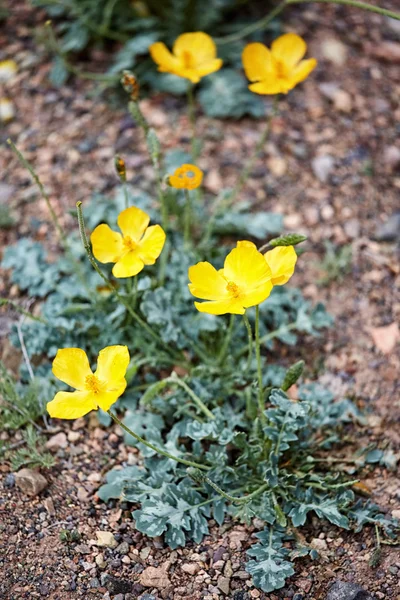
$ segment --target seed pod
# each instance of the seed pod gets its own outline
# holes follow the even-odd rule
[[[302,374],[305,364],[302,359],[291,366],[287,371],[283,382],[281,386],[281,389],[286,392],[292,385],[296,383],[299,378]]]

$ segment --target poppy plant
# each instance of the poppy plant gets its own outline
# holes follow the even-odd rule
[[[229,313],[234,314],[244,314],[247,308],[260,304],[268,297],[273,287],[271,270],[263,255],[262,255],[251,242],[240,244],[229,253],[225,260],[223,269],[217,271],[209,262],[200,262],[190,268],[188,273],[190,281],[189,288],[193,295],[208,302],[195,302],[195,307],[201,312],[217,315]]]
[[[199,82],[201,78],[220,69],[223,61],[217,57],[217,52],[215,43],[209,35],[203,32],[195,32],[181,34],[175,41],[171,53],[163,42],[157,42],[151,45],[149,49],[151,57],[158,66],[159,71],[173,74],[188,79],[194,84]]]
[[[249,88],[253,93],[271,95],[286,93],[292,89],[299,83],[306,79],[317,64],[317,60],[313,58],[302,60],[307,50],[306,42],[299,35],[288,33],[281,36],[274,41],[269,50],[263,43],[252,43],[247,45],[244,50],[242,56],[243,65],[247,78],[252,82]]]
[[[160,225],[149,226],[150,218],[145,212],[136,207],[130,207],[120,213],[117,222],[123,234],[113,231],[107,224],[102,224],[95,228],[90,237],[95,258],[102,263],[115,263],[111,273],[117,278],[125,278],[134,276],[140,272],[146,265],[153,265],[163,249],[166,236],[164,231]]]
[[[175,170],[173,175],[169,176],[168,183],[173,187],[177,189],[183,189],[192,190],[197,188],[201,185],[203,178],[203,173],[197,166],[190,164],[184,164]]]
[[[124,392],[127,384],[125,377],[130,359],[128,347],[117,345],[107,347],[100,351],[98,358],[96,372],[92,372],[86,352],[79,348],[67,348],[58,350],[52,366],[53,375],[76,390],[72,392],[58,392],[52,401],[47,404],[47,409],[51,417],[65,419],[75,419],[83,416],[91,411],[100,408],[107,411]]]

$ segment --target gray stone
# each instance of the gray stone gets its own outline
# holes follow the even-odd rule
[[[48,484],[46,478],[37,471],[27,468],[23,468],[15,474],[16,485],[25,493],[30,496],[35,496],[41,492]]]
[[[95,589],[99,587],[100,587],[100,583],[99,579],[95,577],[96,578],[92,578],[89,583],[90,588],[94,588]]]
[[[129,552],[129,545],[127,542],[123,542],[116,548],[116,552],[120,554],[121,555],[127,555]]]
[[[385,242],[393,242],[400,238],[400,212],[395,212],[390,216],[388,220],[377,228],[374,238],[378,241]]]
[[[326,600],[374,600],[373,596],[367,591],[363,589],[360,585],[341,581],[336,581],[329,590]]]
[[[333,157],[329,155],[323,155],[317,156],[312,160],[312,169],[316,177],[322,182],[327,182],[328,179],[335,165],[335,161]]]

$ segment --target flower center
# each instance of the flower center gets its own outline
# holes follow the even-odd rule
[[[226,288],[231,295],[235,298],[238,298],[240,295],[240,291],[238,285],[231,281],[229,281]]]
[[[189,69],[192,68],[193,62],[193,58],[191,52],[190,52],[186,50],[182,52],[182,59],[184,67]]]
[[[277,77],[280,79],[286,79],[287,77],[287,68],[285,64],[280,60],[276,60],[275,65]]]
[[[102,384],[98,378],[93,374],[89,375],[85,378],[85,389],[89,391],[96,394],[100,392],[102,387]]]
[[[130,236],[125,236],[123,240],[123,244],[126,249],[130,251],[131,251],[135,250],[138,246],[138,243],[133,240]]]

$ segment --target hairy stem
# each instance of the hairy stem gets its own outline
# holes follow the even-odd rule
[[[243,316],[244,322],[246,327],[248,338],[248,352],[247,371],[250,371],[252,356],[253,341],[251,325],[248,318],[246,312]]]
[[[222,364],[227,354],[232,335],[233,328],[234,322],[234,314],[231,314],[230,317],[229,323],[224,341],[219,354],[218,361],[219,364]]]
[[[184,245],[186,249],[190,247],[191,243],[191,215],[192,211],[191,198],[189,190],[185,189],[185,203],[184,226]]]
[[[198,156],[196,140],[196,127],[195,104],[193,90],[194,85],[189,82],[188,85],[187,90],[188,110],[189,120],[191,128],[191,151],[192,157],[195,162]]]
[[[118,425],[125,431],[138,441],[159,454],[184,465],[207,471],[210,467],[196,462],[184,459],[177,457],[162,449],[152,444],[134,432],[121,421],[115,414],[108,410],[107,412],[114,422]]]
[[[219,197],[214,204],[214,212],[210,217],[201,244],[207,245],[212,235],[214,226],[217,219],[222,213],[235,203],[243,189],[252,171],[259,154],[268,138],[270,133],[272,120],[277,115],[278,98],[278,94],[274,98],[273,106],[265,127],[260,136],[253,152],[244,166],[240,174],[237,182],[234,188],[228,195]]]
[[[186,383],[186,382],[179,378],[175,372],[166,380],[171,383],[179,386],[186,391],[196,405],[209,419],[214,420],[215,418],[214,414],[212,413],[199,397]]]
[[[255,329],[255,338],[256,352],[257,366],[258,388],[258,400],[259,414],[262,424],[265,425],[266,423],[266,418],[264,414],[265,407],[264,402],[263,381],[262,376],[261,353],[259,330],[260,312],[259,305],[256,306]]]

